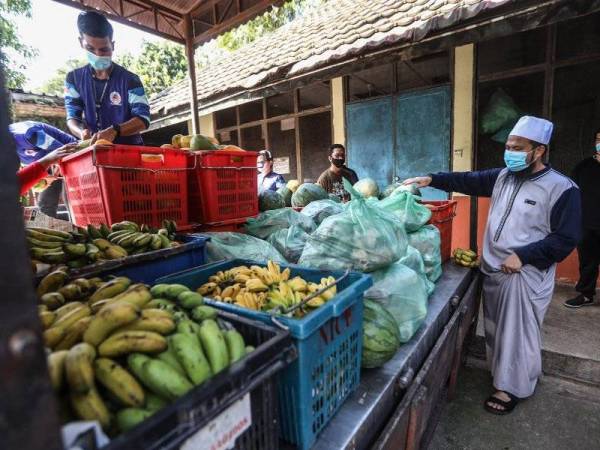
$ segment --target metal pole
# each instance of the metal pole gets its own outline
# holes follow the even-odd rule
[[[194,48],[194,36],[192,19],[190,14],[186,14],[184,17],[185,45],[187,63],[188,67],[188,72],[190,83],[190,93],[191,95],[190,102],[192,125],[194,134],[199,134],[200,130],[198,110],[199,110],[197,94]]]
[[[7,98],[3,72],[0,68],[0,142],[4,143],[0,156],[0,260],[0,443],[0,448],[25,450],[44,449],[62,449],[58,412],[54,394],[51,387],[46,365],[41,326],[38,316],[36,295],[33,288],[33,275],[27,252],[22,210],[18,202],[19,188],[16,175],[18,161],[13,140],[8,131],[9,118]]]

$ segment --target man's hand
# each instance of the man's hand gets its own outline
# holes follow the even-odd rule
[[[85,140],[90,139],[92,135],[89,129],[85,128],[86,129],[82,129],[80,133],[80,140]]]
[[[521,272],[520,271],[523,265],[519,257],[514,253],[513,253],[507,257],[501,266],[502,272],[509,274]]]
[[[113,142],[116,137],[116,131],[111,127],[110,127],[103,130],[99,131],[92,136],[91,144],[93,144],[98,140],[102,139],[106,140],[110,142]]]
[[[432,181],[432,178],[428,176],[423,176],[425,177],[420,177],[410,178],[402,182],[402,185],[409,185],[416,184],[418,188],[423,188],[429,186]]]
[[[61,159],[65,156],[77,150],[78,143],[70,143],[53,151],[49,153],[45,156],[39,159],[38,162],[46,168],[53,164],[57,163]]]

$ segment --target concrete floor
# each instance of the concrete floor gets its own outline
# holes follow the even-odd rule
[[[505,416],[496,416],[486,412],[483,407],[484,400],[489,396],[491,389],[491,379],[488,372],[480,369],[468,367],[460,371],[456,400],[446,404],[429,449],[434,450],[514,450],[518,449],[537,450],[600,450],[600,389],[555,378],[544,377],[539,384],[535,396],[519,404],[512,414]]]

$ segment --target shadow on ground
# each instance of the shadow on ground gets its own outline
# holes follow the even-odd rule
[[[539,382],[535,396],[521,403],[512,414],[505,416],[497,416],[487,413],[483,408],[483,401],[489,396],[491,388],[491,378],[488,372],[480,369],[467,367],[461,369],[456,398],[453,402],[446,404],[429,449],[434,450],[511,450],[515,449],[540,450],[600,450],[600,388],[577,384],[560,379],[547,377]]]

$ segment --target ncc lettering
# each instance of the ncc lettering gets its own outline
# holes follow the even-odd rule
[[[319,332],[322,340],[325,344],[329,344],[333,339],[341,334],[346,329],[351,325],[352,321],[352,308],[348,308],[342,315],[331,320],[322,327]],[[345,327],[343,326],[345,321]]]

